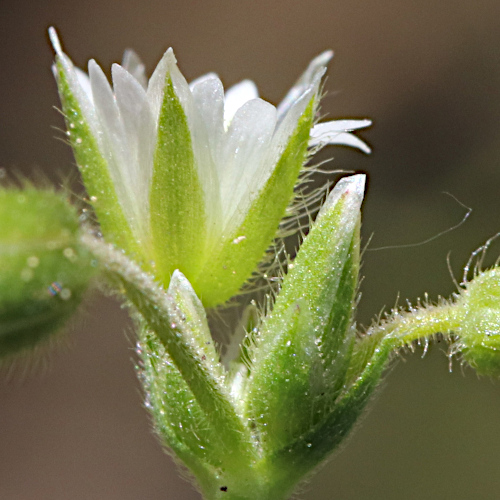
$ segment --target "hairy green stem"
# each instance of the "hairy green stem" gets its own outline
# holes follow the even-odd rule
[[[451,333],[458,329],[460,325],[461,314],[455,303],[451,303],[443,302],[442,304],[429,306],[422,308],[413,308],[409,311],[400,313],[400,312],[395,313],[389,318],[380,324],[372,326],[367,332],[367,337],[383,339],[384,344],[389,345],[394,349],[397,349],[420,339],[427,339],[438,333],[447,334]]]

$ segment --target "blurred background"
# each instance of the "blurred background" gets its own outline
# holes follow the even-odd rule
[[[365,0],[253,1],[147,0],[0,0],[0,168],[34,177],[40,170],[57,184],[70,176],[78,186],[78,177],[70,149],[60,139],[63,120],[54,107],[60,105],[50,68],[53,56],[47,37],[48,25],[57,26],[66,51],[81,68],[94,56],[108,72],[112,62],[120,61],[124,48],[134,47],[151,72],[165,49],[173,45],[182,70],[189,80],[214,69],[228,86],[248,77],[257,81],[263,97],[276,104],[313,57],[328,47],[335,50],[321,110],[330,118],[372,117],[375,125],[361,134],[374,148],[371,156],[340,147],[324,150],[319,159],[335,158],[328,168],[361,171],[370,175],[363,222],[364,242],[373,234],[364,262],[359,322],[365,325],[383,308],[428,294],[432,300],[455,291],[447,260],[458,279],[471,252],[500,230],[500,8],[499,0]],[[64,343],[44,360],[17,367],[8,380],[0,382],[0,498],[9,500],[118,499],[198,499],[198,494],[184,481],[151,432],[134,371],[132,328],[119,304],[94,293],[87,302]],[[500,488],[500,386],[455,363],[449,374],[446,345],[437,343],[422,360],[421,351],[400,358],[388,375],[366,418],[343,449],[313,478],[298,497],[304,499],[498,499]],[[411,247],[456,225],[467,210],[443,192],[449,192],[473,211],[465,224],[429,243]],[[499,255],[500,244],[489,252],[489,263]]]

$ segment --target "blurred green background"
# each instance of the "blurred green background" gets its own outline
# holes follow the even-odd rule
[[[265,1],[195,0],[65,0],[0,0],[0,168],[29,175],[41,170],[55,182],[68,177],[78,180],[70,150],[61,140],[62,134],[51,127],[63,127],[61,116],[52,107],[60,105],[50,70],[52,55],[45,32],[50,24],[57,26],[67,52],[80,67],[94,56],[107,69],[131,46],[142,56],[150,73],[166,48],[172,45],[188,80],[215,69],[227,86],[247,77],[256,80],[264,98],[277,103],[314,55],[330,47],[337,52],[325,88],[329,91],[321,109],[330,117],[372,117],[375,125],[361,134],[375,149],[370,157],[349,149],[332,148],[321,153],[320,159],[335,157],[329,168],[368,172],[369,184],[363,223],[364,242],[373,234],[369,248],[420,242],[457,224],[465,209],[442,192],[449,192],[474,211],[464,225],[425,245],[365,252],[359,322],[366,325],[384,307],[429,293],[431,300],[455,291],[446,260],[449,251],[451,266],[458,278],[471,252],[500,229],[500,4],[497,0],[356,0]],[[0,498],[10,500],[117,499],[198,499],[197,493],[185,482],[151,433],[134,372],[132,330],[120,305],[97,294],[89,299],[65,344],[47,357],[19,365],[0,386]],[[455,364],[449,374],[445,344],[435,344],[422,360],[420,351],[402,357],[392,368],[363,422],[345,446],[303,490],[301,499],[496,499],[500,497],[500,385]],[[500,244],[489,253],[491,263],[500,253]]]

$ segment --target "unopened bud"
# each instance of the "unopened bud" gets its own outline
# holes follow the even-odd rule
[[[57,331],[73,313],[77,307],[93,273],[90,256],[79,242],[78,214],[62,195],[48,190],[43,191],[29,188],[25,190],[0,188],[0,359],[34,347]]]
[[[484,272],[479,273],[473,280],[469,282],[460,299],[459,303],[463,309],[463,318],[460,323],[460,328],[455,332],[459,338],[456,349],[461,351],[463,359],[481,375],[500,376],[500,268],[493,268]]]

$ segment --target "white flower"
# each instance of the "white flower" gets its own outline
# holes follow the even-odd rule
[[[321,81],[333,53],[325,52],[313,60],[305,72],[277,107],[259,98],[256,85],[251,80],[245,80],[224,92],[221,80],[214,74],[205,75],[188,84],[178,68],[172,49],[167,50],[148,82],[141,61],[133,51],[126,51],[122,65],[112,65],[113,88],[94,59],[89,62],[88,75],[76,68],[62,51],[56,32],[51,27],[50,37],[71,92],[75,97],[108,168],[124,216],[135,238],[146,245],[154,238],[152,190],[157,188],[153,179],[158,168],[159,136],[164,133],[163,141],[189,143],[189,151],[170,152],[184,165],[192,155],[195,175],[202,191],[198,193],[192,179],[184,186],[182,179],[176,182],[175,189],[181,191],[176,196],[200,198],[204,212],[201,217],[200,232],[206,235],[200,247],[209,253],[223,241],[240,242],[253,236],[240,231],[253,207],[269,182],[311,102],[315,103]],[[369,152],[368,146],[350,132],[370,125],[370,120],[341,120],[322,123],[310,128],[309,146],[313,147],[334,144],[353,146]],[[176,129],[168,130],[162,125],[167,79],[171,81],[175,96],[182,108],[181,113],[171,112],[173,119],[187,122],[190,137],[176,136]],[[173,239],[178,235],[172,233],[177,226],[167,224],[166,230]],[[279,220],[271,222],[276,231]],[[258,263],[265,246],[256,258]],[[299,159],[301,164],[305,158],[303,154]],[[188,277],[196,283],[195,276]],[[166,196],[175,196],[170,191]]]

